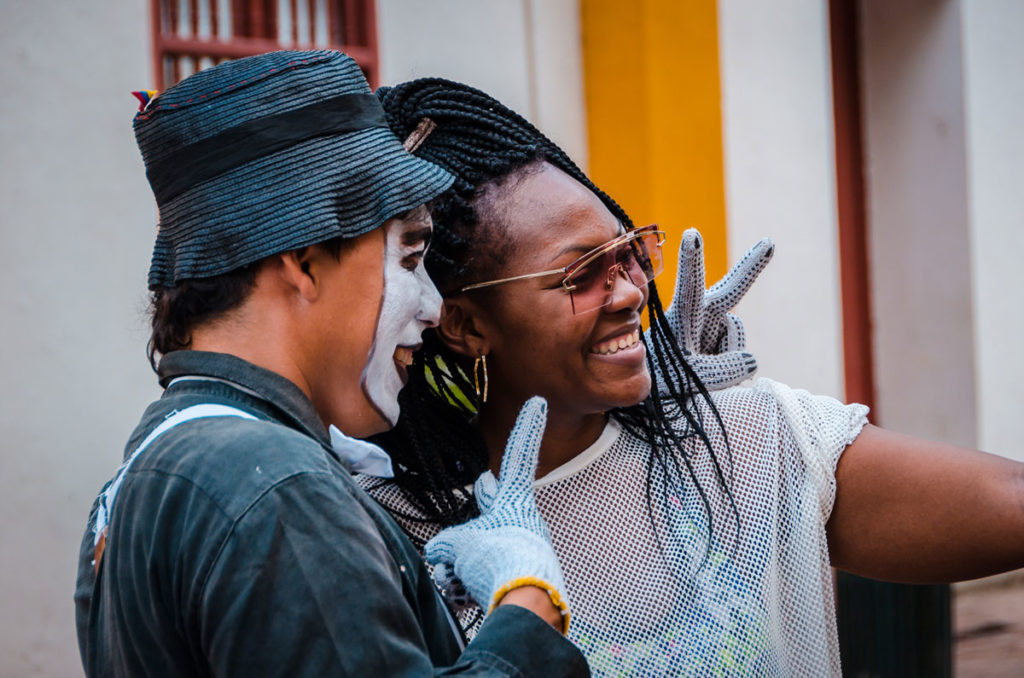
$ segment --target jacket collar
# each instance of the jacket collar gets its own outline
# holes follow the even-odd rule
[[[199,351],[174,351],[163,356],[157,369],[160,383],[166,390],[175,379],[183,377],[205,377],[227,382],[238,395],[232,394],[232,399],[242,401],[254,399],[265,401],[259,409],[264,410],[268,404],[273,411],[268,414],[309,435],[330,450],[331,442],[326,426],[319,417],[311,401],[294,383],[276,373],[229,354]],[[184,379],[174,384],[174,391],[183,390],[205,392],[211,387],[200,381]],[[222,385],[214,381],[217,391],[224,393]]]

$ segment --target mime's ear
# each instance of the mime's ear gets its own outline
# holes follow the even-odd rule
[[[489,341],[482,329],[477,307],[464,297],[445,298],[442,309],[441,317],[437,330],[440,336],[447,346],[457,353],[473,358],[489,353]]]
[[[314,300],[318,294],[318,280],[319,270],[316,266],[321,255],[320,248],[313,246],[281,253],[271,258],[272,264],[276,269],[281,279],[288,287],[292,288],[302,297],[308,301]]]

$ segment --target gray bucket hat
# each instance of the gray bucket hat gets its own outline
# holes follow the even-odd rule
[[[383,112],[357,64],[348,56],[336,51],[295,52],[281,51],[228,62],[193,75],[157,96],[135,118],[134,129],[158,206],[160,222],[148,280],[150,289],[173,286],[186,279],[216,276],[278,253],[339,237],[355,237],[382,225],[385,221],[434,198],[450,186],[454,178],[444,170],[407,152],[388,126]]]

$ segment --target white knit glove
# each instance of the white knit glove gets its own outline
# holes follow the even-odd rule
[[[677,279],[672,303],[665,312],[666,318],[688,362],[709,390],[717,390],[736,384],[753,375],[758,367],[754,356],[745,351],[745,333],[741,319],[730,312],[744,295],[773,256],[774,246],[770,239],[764,238],[751,248],[737,264],[714,286],[705,290],[704,255],[701,236],[696,229],[689,229],[684,233],[679,251]]]
[[[565,587],[560,565],[549,540],[548,529],[537,509],[533,489],[539,451],[546,422],[547,403],[543,398],[535,397],[527,401],[520,412],[507,444],[498,480],[487,470],[477,481],[474,494],[478,499],[481,515],[463,524],[444,529],[425,545],[424,556],[433,567],[434,581],[444,588],[458,587],[457,579],[480,605],[490,612],[510,590],[523,586],[536,586],[547,591],[554,605],[563,612],[563,631],[568,628],[568,606],[564,597]]]

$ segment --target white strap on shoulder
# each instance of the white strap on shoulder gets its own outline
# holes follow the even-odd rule
[[[94,545],[98,544],[108,524],[115,499],[125,475],[137,457],[160,435],[180,424],[193,419],[230,416],[248,419],[258,419],[254,415],[239,409],[224,405],[207,403],[192,406],[172,413],[152,431],[145,438],[119,469],[113,480],[100,497],[94,528]]]

